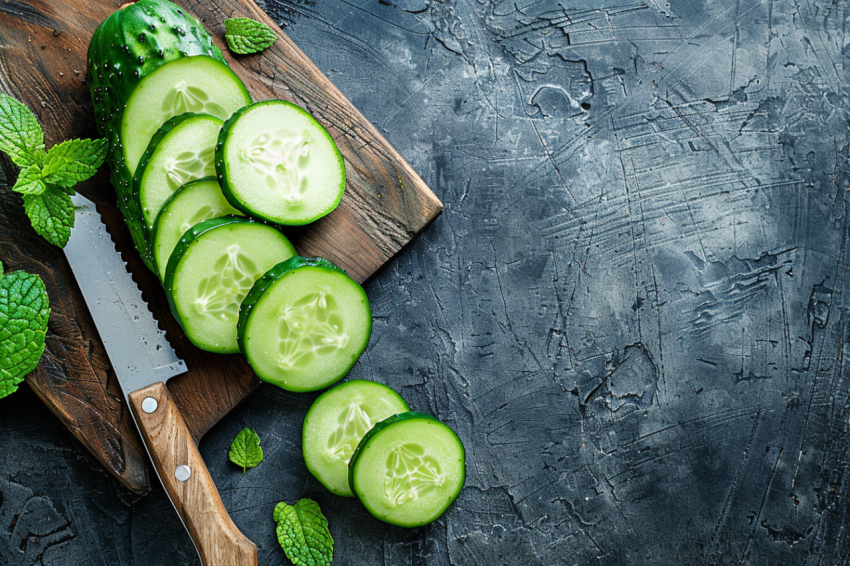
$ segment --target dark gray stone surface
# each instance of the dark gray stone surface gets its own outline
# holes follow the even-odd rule
[[[236,524],[259,545],[261,565],[288,564],[273,536],[272,510],[277,501],[312,497],[321,504],[336,540],[335,565],[650,564],[844,564],[850,553],[848,343],[848,109],[849,4],[843,0],[449,1],[431,0],[269,0],[265,6],[307,54],[388,138],[446,204],[444,213],[410,248],[366,286],[376,318],[372,342],[351,376],[384,382],[399,391],[414,409],[433,413],[457,430],[468,450],[467,488],[443,518],[428,527],[407,531],[374,521],[354,500],[332,497],[306,472],[300,453],[300,423],[315,395],[294,395],[265,386],[208,435],[200,447]],[[126,494],[26,390],[0,402],[0,564],[113,565],[195,564],[195,553],[160,488],[143,499]],[[253,426],[263,438],[267,461],[246,475],[226,462],[227,445],[242,426]]]

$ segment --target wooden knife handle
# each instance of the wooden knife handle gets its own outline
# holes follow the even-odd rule
[[[163,484],[195,543],[204,566],[258,566],[257,547],[240,532],[229,517],[216,488],[180,413],[164,383],[158,383],[132,393],[128,396],[131,408],[154,465]]]

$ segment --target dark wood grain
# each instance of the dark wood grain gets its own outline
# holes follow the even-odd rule
[[[28,376],[27,383],[76,437],[94,453],[120,481],[135,492],[144,493],[149,489],[147,455],[137,436],[129,413],[125,411],[121,393],[93,321],[62,252],[37,237],[29,227],[18,198],[6,190],[0,193],[0,256],[7,271],[22,270],[39,275],[48,289],[51,311],[44,355],[37,369]]]
[[[257,566],[257,547],[240,532],[230,519],[215,485],[180,413],[165,384],[158,383],[129,394],[129,402],[164,487],[192,537],[204,566]],[[190,471],[189,479],[179,480],[174,473],[182,466],[187,466]],[[149,413],[142,409],[144,401],[149,398],[156,402],[156,408]]]
[[[346,193],[338,209],[313,225],[286,230],[297,249],[303,255],[319,255],[334,261],[360,282],[373,275],[437,215],[443,206],[414,171],[269,18],[249,0],[183,1],[176,2],[202,19],[218,39],[229,63],[257,100],[283,98],[306,107],[329,129],[344,156],[347,178]],[[75,282],[61,252],[41,242],[27,225],[20,198],[4,188],[0,211],[0,258],[10,268],[37,272],[45,279],[53,308],[47,354],[38,369],[26,381],[81,442],[129,489],[144,493],[149,487],[146,457],[134,431],[104,351]],[[84,69],[88,43],[95,26],[123,3],[118,0],[87,2],[82,0],[28,1],[0,1],[0,89],[22,100],[35,111],[44,128],[47,146],[71,137],[97,137]],[[192,347],[169,312],[165,296],[154,274],[146,270],[132,246],[129,234],[114,204],[114,192],[104,171],[78,188],[96,204],[130,270],[177,353],[186,360],[189,372],[167,384],[195,441],[260,384],[241,357],[211,355]],[[264,21],[279,33],[279,41],[263,54],[234,59],[221,42],[223,18],[242,15]],[[2,180],[8,188],[14,180],[13,166],[4,159]]]

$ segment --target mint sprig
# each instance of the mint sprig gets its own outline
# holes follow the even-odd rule
[[[251,468],[255,467],[261,463],[264,457],[263,451],[260,445],[260,439],[256,432],[251,429],[246,427],[237,434],[230,447],[229,452],[229,460],[243,469],[243,476],[246,472],[247,468]]]
[[[276,533],[280,544],[289,560],[296,566],[330,566],[333,556],[333,539],[328,528],[328,523],[316,502],[309,499],[301,499],[293,507],[284,502],[279,503],[274,510],[274,519],[277,524]]]
[[[14,392],[27,374],[37,366],[45,347],[45,338],[50,310],[48,297],[43,283],[39,276],[19,271],[4,275],[2,263],[0,261],[0,399]]]
[[[271,46],[277,40],[277,35],[269,26],[249,18],[230,18],[224,20],[225,32],[225,39],[230,50],[237,54],[250,54],[260,52]]]
[[[75,139],[56,144],[45,153],[43,132],[34,114],[22,103],[10,96],[0,93],[0,150],[8,155],[13,162],[22,169],[12,190],[23,195],[25,210],[35,231],[53,245],[64,248],[74,224],[74,207],[70,197],[75,194],[73,188],[76,184],[93,176],[104,161],[107,151],[106,140]]]

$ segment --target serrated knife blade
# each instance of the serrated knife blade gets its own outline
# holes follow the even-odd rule
[[[128,271],[92,202],[78,193],[71,199],[77,209],[75,221],[65,252],[96,325],[125,396],[152,383],[163,382],[186,371],[186,365],[176,354],[155,321],[137,285]]]
[[[232,522],[184,421],[165,384],[169,378],[187,371],[186,365],[176,354],[157,325],[139,289],[118,252],[93,202],[80,195],[74,195],[72,201],[76,208],[75,221],[65,252],[107,352],[131,414],[166,492],[190,535],[203,564],[207,566],[257,566],[257,548]]]

